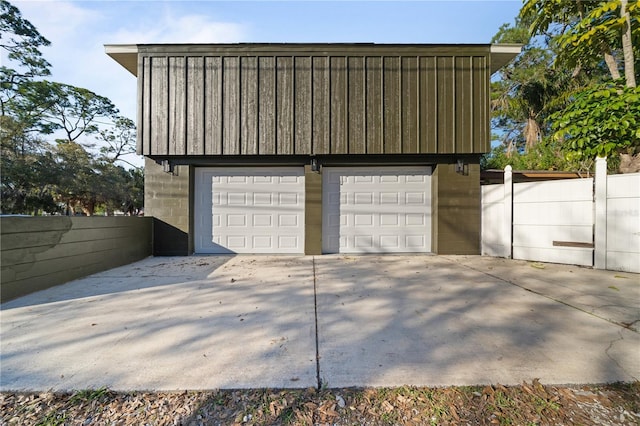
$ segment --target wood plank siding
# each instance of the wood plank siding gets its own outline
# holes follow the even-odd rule
[[[489,151],[489,99],[490,53],[489,45],[303,45],[240,44],[236,45],[138,45],[138,154],[154,157],[225,155],[424,154],[475,154]]]

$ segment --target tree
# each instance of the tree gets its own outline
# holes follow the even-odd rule
[[[127,189],[125,193],[126,195],[124,202],[123,211],[130,215],[140,215],[144,206],[144,169],[140,167],[128,169],[129,177],[127,181]]]
[[[50,66],[39,49],[50,44],[29,21],[23,19],[19,10],[5,0],[0,0],[0,46],[6,53],[12,68],[5,64],[0,65],[0,138],[0,212],[37,214],[42,211],[53,213],[65,208],[68,213],[80,208],[86,214],[91,215],[104,206],[108,211],[121,210],[136,213],[141,207],[142,178],[139,170],[130,171],[114,163],[125,162],[123,156],[134,151],[135,127],[133,121],[117,115],[118,110],[109,99],[85,89],[62,83],[43,80],[49,73]],[[90,149],[96,139],[106,144],[99,153]],[[52,135],[59,138],[54,146],[45,138]]]
[[[531,19],[531,35],[545,35],[559,47],[559,59],[565,60],[579,68],[600,58],[606,63],[612,79],[620,79],[619,62],[616,58],[616,51],[622,50],[625,80],[629,87],[635,87],[635,67],[633,39],[632,34],[637,32],[638,20],[640,16],[640,1],[636,0],[630,3],[626,0],[593,1],[579,0],[526,0],[520,14],[524,18]]]
[[[113,127],[108,127],[100,131],[97,137],[100,141],[104,142],[104,146],[100,150],[105,160],[112,163],[121,161],[134,167],[132,164],[122,158],[123,156],[136,153],[136,127],[134,121],[128,118],[120,116],[115,118]]]
[[[496,149],[482,162],[485,167],[493,167],[506,160],[524,167],[545,168],[570,168],[585,172],[592,166],[596,155],[608,155],[611,159],[610,164],[640,163],[640,150],[637,93],[635,86],[640,1],[617,0],[603,1],[579,0],[525,0],[515,27],[527,26],[529,39],[525,38],[518,29],[521,39],[528,41],[521,55],[513,64],[514,70],[506,69],[493,84],[497,94],[504,94],[506,101],[494,108],[493,124],[499,135],[515,135],[514,139],[520,142],[512,156],[508,148]],[[531,46],[537,43],[549,56],[533,56]],[[534,59],[535,66],[529,66],[521,62],[526,55]],[[535,135],[538,142],[534,150],[530,142]],[[556,160],[552,167],[549,161],[555,154]],[[496,37],[506,34],[503,30]],[[539,128],[540,132],[530,132]]]
[[[51,82],[44,80],[25,85],[21,91],[22,103],[19,109],[27,111],[38,111],[37,122],[38,130],[44,134],[51,134],[60,130],[64,135],[66,141],[75,142],[82,136],[98,133],[100,128],[97,122],[101,119],[110,120],[116,117],[118,110],[108,98],[96,94],[90,90],[56,82]]]
[[[55,197],[57,201],[65,205],[66,210],[65,214],[70,214],[74,213],[77,206],[87,215],[93,215],[98,202],[98,192],[97,187],[100,183],[96,173],[91,155],[86,149],[76,142],[70,141],[59,140],[55,149],[56,158],[60,172],[59,180],[55,192]]]
[[[39,139],[33,139],[9,145],[4,138],[0,155],[0,164],[2,171],[0,178],[0,212],[5,213],[36,214],[42,211],[52,213],[60,211],[53,197],[53,193],[60,175],[57,163],[51,151],[47,149],[49,144]]]
[[[640,88],[634,87],[625,87],[621,80],[593,86],[576,94],[568,106],[551,117],[556,139],[562,141],[569,157],[580,159],[613,156],[621,154],[634,154],[640,145]]]
[[[126,169],[109,162],[102,162],[95,167],[99,174],[101,183],[100,194],[99,198],[108,215],[112,215],[114,211],[121,211],[126,214],[132,215],[136,215],[140,214],[143,204],[144,183],[143,172],[141,168]]]
[[[520,55],[497,73],[497,79],[492,82],[492,99],[491,104],[493,129],[497,131],[496,137],[502,141],[507,156],[520,152],[529,151],[550,133],[549,115],[562,106],[567,94],[576,87],[583,85],[588,76],[573,77],[570,69],[553,65],[556,54],[544,41],[533,39],[529,33],[529,23],[517,17],[514,26],[504,24],[491,41],[499,43],[516,43],[524,45]]]
[[[6,51],[8,60],[17,63],[18,68],[10,68],[4,65],[0,66],[0,111],[2,115],[6,115],[5,106],[6,102],[15,96],[18,87],[26,81],[30,81],[35,77],[46,76],[50,74],[50,65],[44,58],[40,51],[41,47],[49,46],[50,42],[40,34],[30,22],[22,18],[19,9],[4,0],[0,0],[0,47]]]

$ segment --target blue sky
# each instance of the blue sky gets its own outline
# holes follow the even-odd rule
[[[135,119],[136,79],[104,53],[104,44],[257,42],[364,42],[387,43],[488,43],[503,23],[512,23],[521,6],[521,0],[493,0],[365,1],[263,1],[259,2],[235,1],[18,1],[11,2],[53,44],[42,51],[52,65],[52,80],[83,87],[110,98],[125,116]]]

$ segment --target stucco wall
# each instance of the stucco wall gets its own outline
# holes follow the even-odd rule
[[[133,262],[151,255],[151,245],[152,219],[139,217],[2,217],[0,221],[0,252],[1,264],[0,287],[0,298],[2,302],[94,273]]]
[[[480,224],[481,220],[480,195],[480,167],[477,162],[468,164],[467,175],[456,173],[454,164],[437,164],[432,177],[432,206],[433,212],[432,221],[432,252],[439,254],[480,255]]]

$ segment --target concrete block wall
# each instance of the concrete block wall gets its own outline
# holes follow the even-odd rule
[[[151,254],[152,219],[144,217],[1,217],[0,222],[0,257],[1,261],[0,282],[0,298],[2,302],[94,273],[133,262],[145,258]]]
[[[145,215],[154,218],[153,233],[153,254],[162,256],[187,255],[193,252],[193,241],[190,230],[192,226],[190,216],[192,208],[189,195],[192,191],[189,166],[175,166],[173,174],[165,172],[162,165],[157,164],[153,159],[145,158]]]

